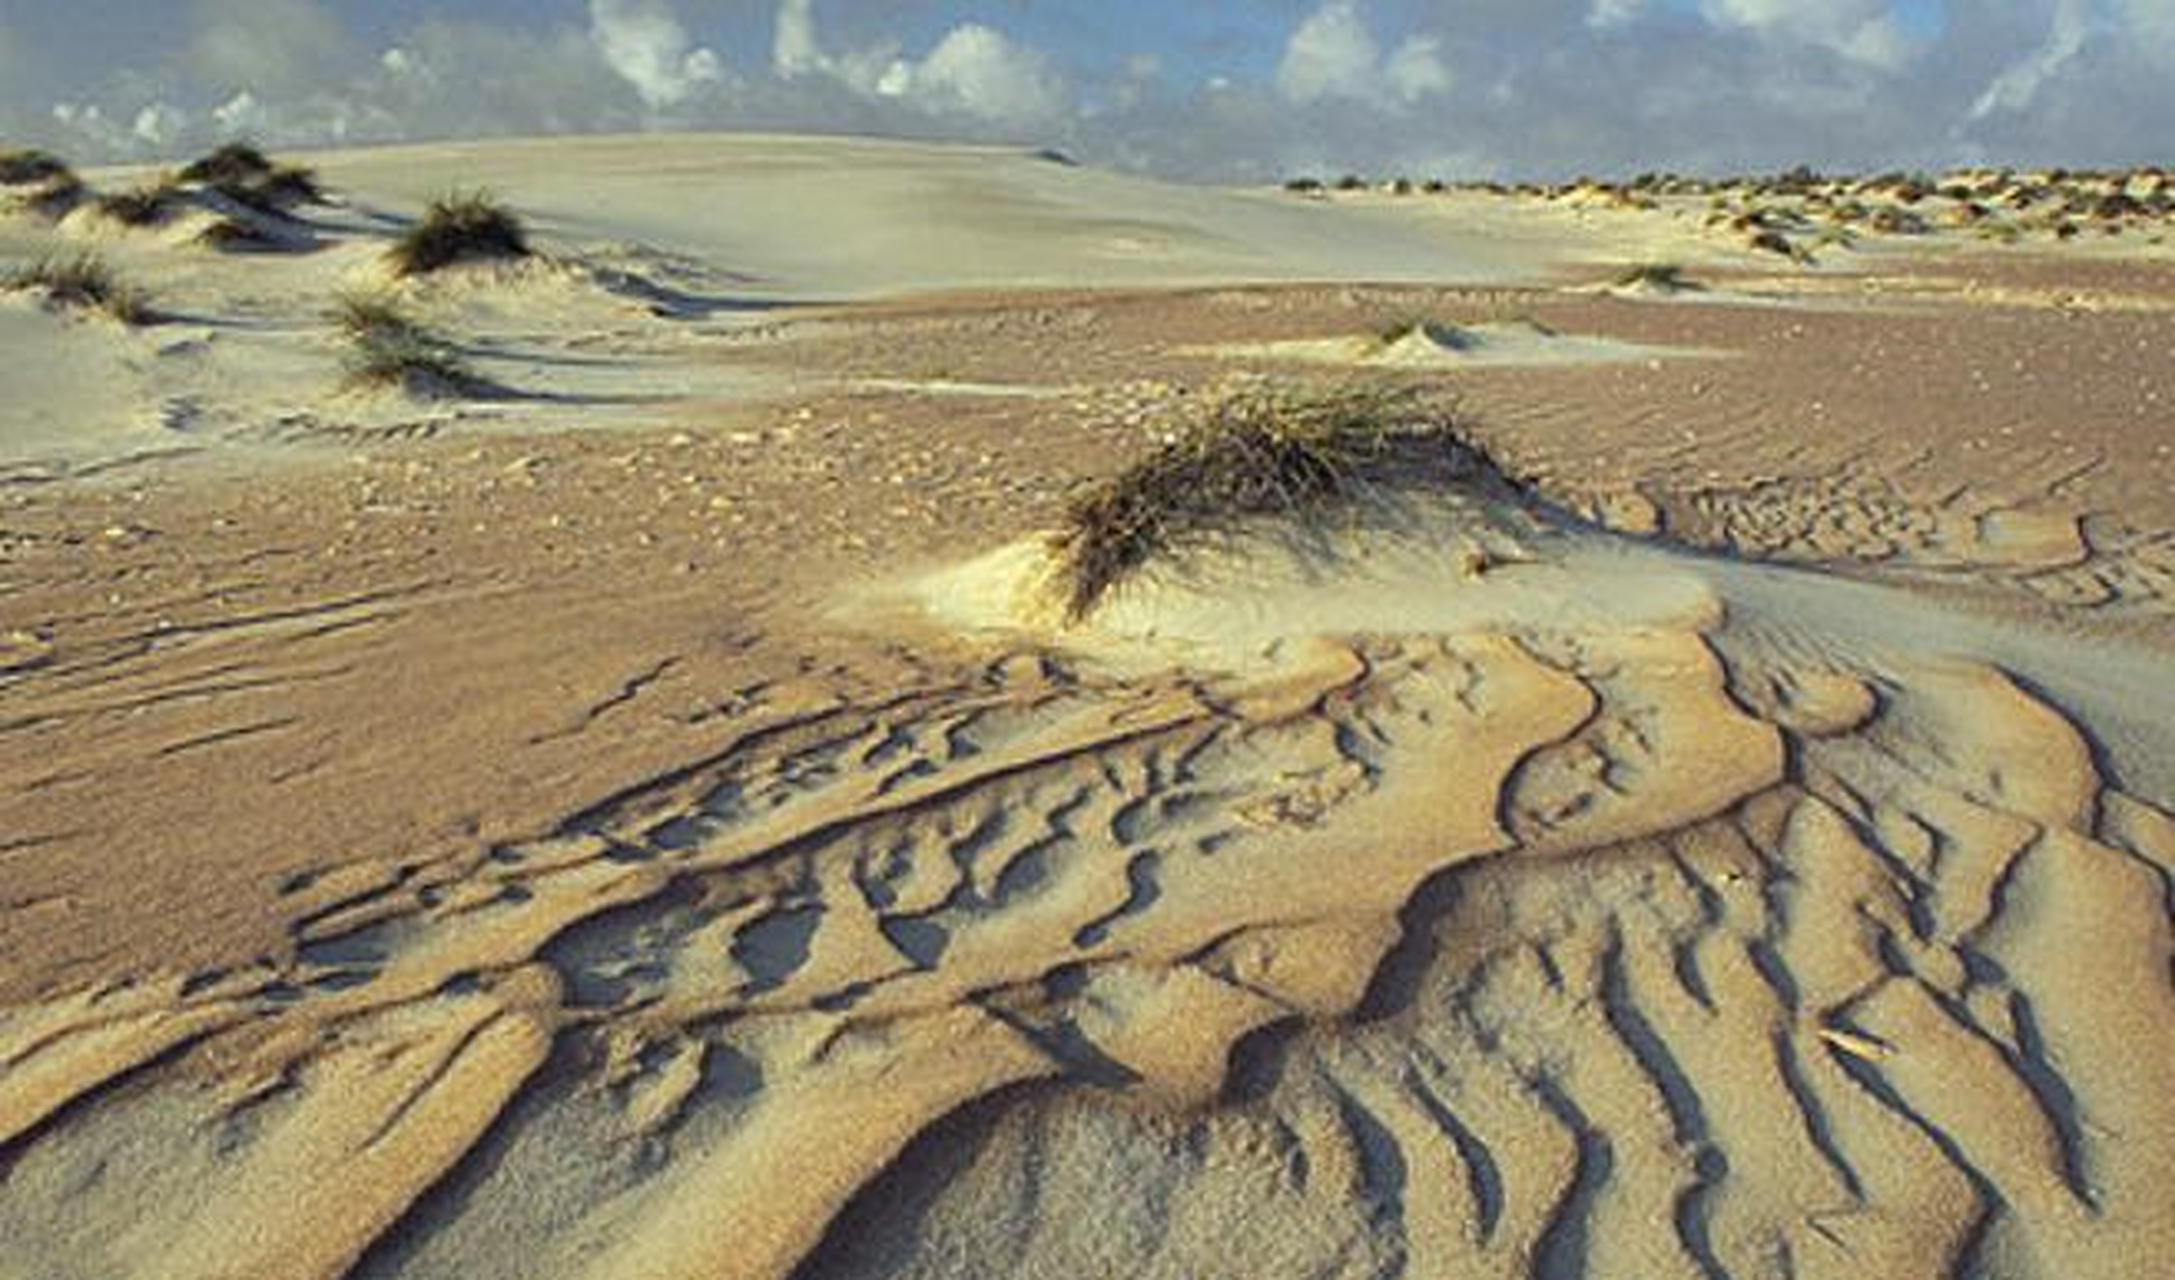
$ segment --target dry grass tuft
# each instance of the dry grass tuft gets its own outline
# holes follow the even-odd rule
[[[66,258],[48,257],[0,277],[0,292],[38,292],[49,305],[60,309],[97,311],[131,326],[149,324],[155,317],[143,292],[121,283],[104,261],[88,253]]]
[[[1069,503],[1062,526],[1049,540],[1055,569],[1051,582],[1069,622],[1081,622],[1117,586],[1158,556],[1232,532],[1252,519],[1278,515],[1312,523],[1338,510],[1375,505],[1394,492],[1493,479],[1509,486],[1491,460],[1448,413],[1422,405],[1413,395],[1377,388],[1316,395],[1271,391],[1242,394],[1214,407],[1209,416],[1143,460],[1086,490]]]
[[[1619,288],[1646,288],[1666,292],[1695,291],[1699,286],[1690,280],[1681,265],[1673,263],[1647,263],[1629,267],[1620,274],[1613,283]]]
[[[397,388],[414,395],[429,397],[475,394],[487,387],[449,339],[412,317],[387,298],[350,293],[339,299],[330,317],[352,344],[345,363],[346,383],[353,388],[378,389]]]
[[[55,156],[43,151],[27,149],[0,151],[0,185],[13,186],[43,185],[75,176],[69,166]]]
[[[56,221],[70,213],[88,198],[89,190],[85,183],[72,172],[63,170],[61,174],[14,198],[14,208]]]
[[[275,251],[284,247],[281,240],[263,227],[239,218],[223,217],[207,226],[194,238],[199,245],[223,252],[246,253]]]
[[[239,205],[258,212],[281,213],[304,204],[321,203],[325,194],[314,172],[299,166],[276,164],[258,148],[248,143],[230,143],[186,166],[179,175],[183,181],[197,183]]]
[[[487,192],[449,196],[431,203],[421,220],[390,249],[389,259],[397,275],[405,277],[426,274],[465,262],[523,259],[531,255],[526,230],[519,217],[494,200]]]
[[[93,199],[93,207],[103,216],[124,226],[139,228],[158,226],[169,220],[181,206],[179,185],[173,177],[167,177],[127,191],[102,195]]]

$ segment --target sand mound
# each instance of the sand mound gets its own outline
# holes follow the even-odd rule
[[[1224,345],[1197,349],[1198,353],[1227,359],[1333,365],[1392,371],[1439,371],[1465,368],[1565,364],[1601,364],[1703,354],[1698,352],[1652,348],[1620,341],[1563,334],[1527,320],[1460,326],[1426,320],[1381,333],[1332,338]]]
[[[2056,694],[2071,677],[2052,656],[2023,678],[1988,660],[1970,620],[1915,625],[1906,595],[1870,639],[1845,625],[1862,600],[1777,609],[1756,578],[1472,499],[1407,527],[1295,540],[1266,530],[1129,585],[1078,632],[1052,636],[1015,610],[1041,543],[935,580],[928,599],[1015,638],[974,678],[753,725],[735,749],[451,877],[356,884],[308,918],[299,966],[118,986],[0,1015],[1,1268],[54,1276],[1321,1274],[2156,1275],[2175,1140],[2161,1067],[2175,1052],[2165,892],[2175,821],[2112,785]]]

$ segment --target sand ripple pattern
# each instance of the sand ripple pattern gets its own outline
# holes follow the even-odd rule
[[[727,756],[613,803],[454,882],[364,884],[308,921],[296,966],[123,984],[0,1015],[0,1276],[727,1276],[2147,1276],[2161,1273],[2175,1163],[2170,913],[2175,820],[2102,782],[2089,741],[2060,709],[1990,666],[1946,662],[1877,677],[1780,657],[1718,623],[1714,632],[1394,638],[1313,646],[1268,679],[1116,679],[1016,655],[949,686],[758,725]]]

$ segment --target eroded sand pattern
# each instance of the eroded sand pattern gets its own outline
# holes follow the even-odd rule
[[[1537,474],[1535,500],[1437,493],[1395,526],[1351,525],[1296,547],[1268,528],[1146,575],[1075,627],[1022,607],[1064,487],[1243,365],[1411,309],[1310,287],[878,302],[688,337],[670,358],[723,365],[647,425],[559,437],[566,404],[507,441],[378,439],[319,473],[10,493],[0,671],[8,1007],[0,1015],[0,1276],[29,1278],[1242,1276],[2157,1277],[2174,1247],[2175,681],[2167,681],[2169,510],[2155,434],[2079,410],[2093,462],[2047,447],[1949,466],[1942,492],[1883,423],[1851,417],[1820,437],[1782,421],[1795,386],[1838,381],[1731,333],[1817,325],[1841,347],[1912,333],[1913,314],[1605,299],[1583,286],[1417,298],[1479,333],[1582,334],[1559,356],[1468,365],[1435,349],[1391,373],[1452,377],[1493,444]],[[2167,308],[2072,322],[2007,305],[1946,320],[2038,339],[2075,323],[2165,343]],[[974,158],[900,155],[885,183],[937,183]],[[744,371],[778,400],[720,400]],[[1703,391],[1639,402],[1629,379]],[[1142,335],[1170,335],[1146,390]],[[626,322],[656,368],[656,318]],[[2149,370],[2080,402],[2159,387]]]

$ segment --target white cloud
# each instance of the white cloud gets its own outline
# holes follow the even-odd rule
[[[933,111],[961,113],[988,121],[1026,125],[1046,124],[1061,118],[1066,106],[1065,93],[1052,65],[1039,52],[1016,43],[997,30],[969,22],[953,29],[921,61],[896,60],[879,81],[878,91],[888,97],[909,99]]]
[[[2084,47],[2091,21],[2087,0],[2058,0],[2050,20],[2045,43],[2005,68],[1983,90],[1966,113],[1968,122],[1977,122],[1994,115],[2026,111],[2043,88],[2077,58]]]
[[[1091,77],[987,22],[956,22],[930,44],[906,50],[881,24],[965,7],[969,0],[853,8],[853,36],[824,29],[814,0],[700,0],[715,12],[774,13],[775,31],[745,21],[732,40],[768,47],[769,67],[731,75],[680,20],[696,8],[679,0],[584,0],[567,19],[534,16],[543,6],[499,6],[523,17],[499,21],[427,19],[359,40],[362,6],[317,0],[124,0],[180,14],[162,50],[118,62],[95,39],[62,40],[54,49],[99,49],[99,61],[25,49],[0,22],[0,135],[94,160],[178,156],[243,133],[280,147],[468,135],[542,134],[685,126],[855,132],[1055,145],[1084,159],[1198,178],[1265,178],[1299,171],[1562,175],[1638,168],[1933,167],[1956,160],[2082,165],[2157,161],[2175,130],[2175,0],[1982,0],[1949,4],[1938,25],[1899,20],[1903,0],[1336,0],[1307,0],[1261,73],[1247,59],[1196,43],[1126,60],[1103,41]],[[1421,104],[1456,130],[1408,128]],[[1116,50],[1157,47],[1155,28]]]
[[[1380,50],[1352,0],[1330,0],[1293,31],[1276,72],[1276,86],[1287,99],[1304,104],[1335,97],[1362,99],[1372,94]]]
[[[1276,72],[1276,86],[1283,98],[1302,106],[1330,100],[1409,103],[1449,88],[1453,79],[1442,58],[1440,40],[1420,35],[1406,40],[1386,59],[1354,0],[1326,0],[1289,38]]]
[[[1005,127],[1042,128],[1060,124],[1072,102],[1063,77],[1047,56],[984,24],[968,22],[951,29],[926,55],[918,59],[901,56],[896,46],[882,46],[839,54],[825,51],[812,0],[782,0],[777,13],[772,56],[772,70],[782,80],[828,79],[858,95],[906,105],[935,116],[963,117]]]
[[[699,88],[722,80],[722,66],[714,50],[695,47],[669,3],[664,0],[590,0],[591,35],[604,62],[633,88],[652,111],[675,107],[687,101]]]
[[[1590,0],[1585,21],[1588,26],[1601,29],[1627,25],[1642,15],[1648,6],[1647,0]]]
[[[783,0],[776,16],[773,46],[773,68],[778,75],[788,79],[828,70],[831,64],[822,51],[817,30],[812,0]]]
[[[256,136],[262,134],[270,123],[269,116],[262,103],[251,91],[243,90],[211,111],[212,117],[222,131],[232,136]]]
[[[159,148],[169,145],[179,138],[188,127],[189,119],[185,112],[169,103],[161,101],[146,105],[137,112],[131,128],[134,138],[149,147]]]
[[[1753,30],[1771,38],[1821,47],[1868,66],[1891,70],[1902,67],[1915,50],[1890,0],[1703,0],[1702,11],[1716,25]]]
[[[1442,57],[1440,41],[1432,37],[1414,37],[1402,43],[1384,65],[1384,78],[1390,90],[1399,100],[1409,102],[1450,89],[1453,78]]]

